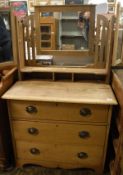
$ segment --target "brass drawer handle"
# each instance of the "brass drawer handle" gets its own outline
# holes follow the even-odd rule
[[[32,135],[37,135],[39,132],[37,128],[28,128],[28,133]]]
[[[39,149],[35,148],[31,148],[30,151],[31,154],[36,155],[40,154],[40,153]]]
[[[83,108],[81,109],[80,110],[80,115],[85,117],[92,114],[90,109],[88,108]]]
[[[26,109],[27,112],[31,114],[36,113],[37,113],[37,108],[34,106],[27,106]]]
[[[83,159],[88,158],[88,154],[84,152],[81,152],[77,154],[78,158]]]
[[[89,137],[90,137],[90,136],[89,132],[85,131],[81,131],[80,133],[79,131],[79,137],[85,139]]]

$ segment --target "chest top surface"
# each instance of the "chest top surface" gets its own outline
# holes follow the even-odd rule
[[[59,82],[39,81],[17,81],[2,97],[3,99],[18,100],[25,100],[36,101],[55,102],[75,103],[95,104],[108,104],[112,105],[117,104],[117,102],[113,93],[110,86],[106,84],[89,83],[85,83]]]

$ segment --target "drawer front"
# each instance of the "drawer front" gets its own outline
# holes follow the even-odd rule
[[[14,136],[16,140],[21,140],[37,142],[37,141],[43,143],[64,143],[73,144],[98,145],[103,146],[105,142],[106,130],[106,126],[87,125],[75,124],[70,124],[48,123],[33,122],[19,121],[13,121],[12,123]]]
[[[108,108],[110,108],[106,105],[89,105],[77,104],[59,103],[38,102],[20,101],[10,101],[9,105],[10,113],[11,117],[17,120],[25,119],[30,120],[56,120],[73,121],[92,122],[107,122],[108,116]]]
[[[59,162],[59,166],[60,166],[60,162],[62,163],[64,162],[69,163],[73,163],[77,165],[85,166],[94,165],[98,166],[101,163],[103,155],[103,147],[99,147],[97,146],[93,147],[78,145],[72,145],[46,144],[42,144],[29,142],[17,141],[16,144],[17,152],[16,157],[17,155],[17,159],[24,159],[36,161],[46,161]]]
[[[32,159],[28,159],[22,158],[24,159],[16,159],[16,164],[20,167],[24,165],[25,164],[32,164],[41,165],[41,166],[46,168],[47,166],[48,170],[50,168],[55,168],[55,174],[62,174],[59,172],[56,172],[56,168],[59,171],[59,168],[66,169],[67,173],[69,172],[67,170],[71,169],[70,173],[68,174],[75,174],[74,171],[77,167],[77,169],[80,168],[80,175],[84,175],[81,173],[83,172],[81,168],[85,168],[84,169],[86,168],[92,170],[97,170],[97,172],[100,170],[102,170],[103,161],[102,159],[101,164],[99,161],[101,160],[98,160],[98,165],[94,164],[94,162],[88,162],[88,163],[85,161],[82,162],[84,163],[80,163],[76,162],[78,163],[73,162],[73,163],[62,162],[48,161],[47,159],[47,161]],[[50,174],[47,175],[53,174],[52,173],[51,171]],[[73,171],[71,170],[74,169]],[[95,162],[97,162],[96,160]],[[64,174],[66,174],[65,172]],[[98,172],[97,174],[99,174]],[[54,172],[53,173],[54,175]]]

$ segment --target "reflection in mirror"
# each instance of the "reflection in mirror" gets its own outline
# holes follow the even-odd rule
[[[118,38],[118,47],[117,54],[116,58],[118,59],[121,58],[122,53],[122,49],[123,37],[123,29],[119,29]]]
[[[88,49],[89,28],[89,23],[90,13],[89,11],[81,12],[83,11],[79,11],[75,12],[45,12],[41,13],[40,18],[40,32],[41,42],[40,44],[41,50],[81,50]]]
[[[118,37],[118,43],[117,48],[118,46],[117,53],[116,59],[117,57],[117,59],[121,58],[122,54],[122,50],[123,40],[123,11],[121,11],[119,19],[119,24]]]
[[[5,12],[3,11],[1,12],[0,10],[0,62],[4,62],[11,61],[12,59],[12,43],[11,36],[10,17],[10,12],[6,11]]]
[[[115,26],[114,44],[113,55],[113,66],[123,65],[123,6],[122,8],[119,2],[117,5],[116,19]]]

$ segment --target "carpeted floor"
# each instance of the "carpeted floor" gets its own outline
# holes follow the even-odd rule
[[[25,166],[27,167],[20,168],[16,168],[10,171],[0,171],[0,175],[95,175],[95,173],[91,171],[83,170],[77,169],[79,170],[69,170],[53,169],[45,168],[38,166]],[[104,175],[108,175],[110,174],[106,174]]]

